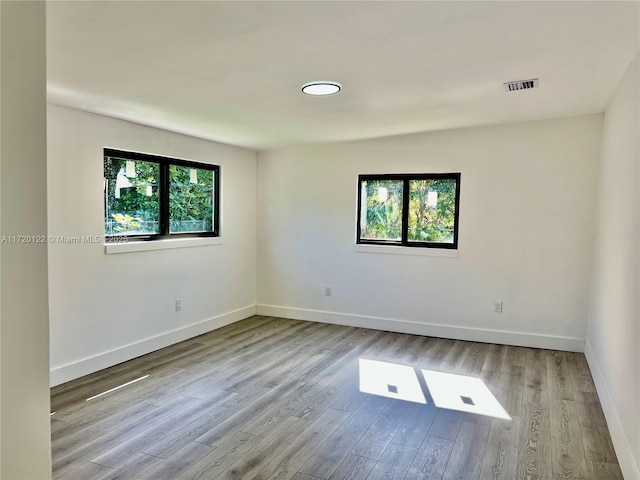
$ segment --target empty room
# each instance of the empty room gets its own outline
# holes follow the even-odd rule
[[[640,480],[640,143],[640,1],[507,2],[445,1],[1,1],[0,6],[0,411],[0,478],[10,480],[265,479]]]

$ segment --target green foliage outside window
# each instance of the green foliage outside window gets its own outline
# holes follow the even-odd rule
[[[210,170],[198,169],[174,165],[170,165],[170,195],[170,233],[211,231],[213,223],[213,210],[212,199],[214,172]]]
[[[363,181],[362,186],[362,193],[364,198],[366,198],[366,220],[361,226],[361,237],[369,239],[400,240],[402,231],[403,182],[394,180],[377,180],[372,181]]]
[[[450,174],[404,174],[382,175],[362,175],[360,179],[359,200],[359,243],[384,243],[408,246],[434,246],[442,248],[457,248],[457,215],[460,173]]]
[[[158,195],[159,164],[151,162],[135,161],[133,165],[135,173],[131,171],[127,172],[127,160],[111,157],[105,157],[104,161],[105,189],[105,235],[113,235],[158,233],[159,202]]]
[[[441,180],[410,180],[408,227],[408,241],[416,241],[446,243],[453,243],[455,215],[455,203],[456,181],[448,179]]]
[[[192,233],[213,233],[217,227],[215,218],[214,189],[217,184],[217,169],[208,167],[200,168],[195,164],[166,161],[145,161],[142,154],[133,154],[127,159],[128,152],[122,152],[124,159],[104,153],[104,167],[105,235],[146,235]],[[162,213],[165,218],[161,223],[161,198],[168,204],[168,212]],[[164,191],[162,183],[168,174],[168,192]]]

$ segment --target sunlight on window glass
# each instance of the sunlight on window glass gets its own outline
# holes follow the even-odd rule
[[[126,160],[126,176],[130,178],[134,178],[137,177],[137,173],[135,167],[135,161],[131,160]]]
[[[511,420],[510,416],[480,378],[421,369],[423,376],[434,403],[437,407],[489,416],[504,419]]]
[[[417,403],[426,404],[426,400],[421,388],[414,367],[375,360],[363,359],[359,360],[359,388],[361,392]]]

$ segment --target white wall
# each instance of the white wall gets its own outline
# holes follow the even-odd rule
[[[258,312],[285,316],[425,334],[581,351],[584,345],[593,232],[594,192],[602,122],[602,114],[564,119],[421,134],[357,142],[298,147],[260,153],[258,163]],[[363,253],[354,251],[357,175],[370,173],[462,172],[458,258]],[[504,301],[504,314],[493,313],[494,300]],[[324,297],[324,286],[333,286],[333,297]]]
[[[49,236],[103,235],[103,147],[138,151],[221,165],[222,193],[222,244],[197,247],[107,255],[102,244],[72,244],[50,243],[49,262],[52,384],[58,384],[251,315],[255,313],[256,243],[256,190],[257,156],[254,152],[49,104],[48,116],[49,210]],[[174,300],[182,299],[182,312],[175,312]]]
[[[27,479],[32,480],[51,478],[51,465],[48,372],[49,338],[48,334],[47,253],[46,243],[23,243],[28,240],[46,235],[47,222],[46,167],[46,89],[45,2],[0,2],[1,30],[1,126],[0,235],[4,239],[0,244],[1,265],[0,274],[0,377],[1,431],[0,438],[1,478],[9,480]]]
[[[639,200],[640,151],[639,142],[640,128],[639,63],[637,55],[620,83],[604,116],[601,163],[597,196],[598,200],[596,212],[597,226],[595,246],[592,297],[589,315],[586,352],[625,478],[640,479],[640,362],[639,255]]]

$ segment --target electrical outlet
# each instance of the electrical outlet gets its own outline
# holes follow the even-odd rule
[[[326,286],[325,289],[325,296],[332,296],[332,287]]]
[[[503,302],[501,301],[495,301],[494,304],[494,312],[498,313],[502,313],[503,311]]]
[[[182,300],[180,299],[176,299],[175,302],[175,310],[176,312],[180,312],[182,309]]]

